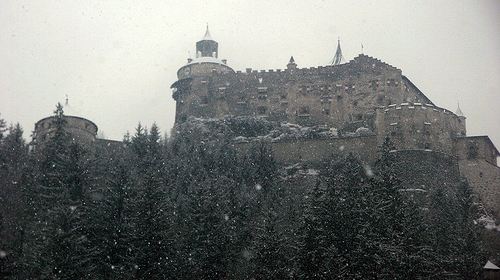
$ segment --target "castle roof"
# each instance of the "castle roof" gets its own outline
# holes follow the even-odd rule
[[[198,57],[191,60],[192,61],[188,63],[185,65],[189,65],[203,63],[213,63],[225,65],[227,66],[223,61],[217,58],[208,56],[205,57],[201,56],[203,57]]]
[[[481,139],[485,141],[487,143],[492,147],[496,154],[496,156],[500,156],[500,152],[497,148],[493,142],[490,138],[489,136],[485,135],[480,135],[478,136],[467,136],[457,137],[457,139]]]
[[[494,264],[489,261],[488,260],[484,267],[484,269],[495,270],[500,270],[500,268]]]
[[[203,36],[202,41],[204,40],[215,41],[211,36],[210,31],[209,33],[208,23],[207,25],[205,35]]]

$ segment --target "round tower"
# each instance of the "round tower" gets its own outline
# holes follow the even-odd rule
[[[227,65],[227,60],[218,58],[218,44],[211,36],[207,25],[206,33],[201,40],[196,43],[196,58],[193,59],[189,58],[186,65],[182,66],[177,72],[178,80],[171,87],[173,91],[173,97],[176,102],[176,115],[175,124],[185,121],[190,116],[205,118],[219,117],[226,114],[223,97],[226,88],[210,89],[213,76],[230,73],[234,73],[233,69]]]
[[[87,145],[92,144],[96,139],[98,128],[96,124],[89,120],[82,117],[71,115],[64,115],[65,125],[65,129],[71,138],[71,140],[76,142],[80,144]],[[35,127],[33,137],[33,143],[38,146],[43,145],[46,141],[52,137],[55,131],[54,121],[56,117],[54,116],[50,116],[42,119],[35,123]],[[66,111],[72,111],[66,100],[65,106],[68,110]]]

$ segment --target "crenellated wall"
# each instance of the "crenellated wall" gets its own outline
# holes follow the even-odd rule
[[[385,137],[389,136],[395,145],[397,149],[423,149],[439,151],[450,155],[454,154],[454,146],[453,139],[457,137],[465,135],[465,126],[461,118],[448,110],[437,107],[432,104],[412,103],[407,102],[399,104],[392,104],[386,107],[381,107],[377,108],[376,119],[376,133],[379,139],[379,143],[382,143]]]

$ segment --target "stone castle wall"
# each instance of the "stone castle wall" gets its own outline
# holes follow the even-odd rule
[[[500,168],[482,159],[475,159],[471,160],[459,160],[460,174],[466,178],[475,191],[481,199],[486,207],[490,210],[498,217],[500,216]]]
[[[437,107],[432,104],[412,103],[407,102],[399,104],[393,104],[386,107],[381,107],[377,108],[376,119],[376,132],[379,138],[379,143],[382,143],[385,137],[389,136],[395,145],[397,149],[422,149],[439,151],[452,155],[454,150],[454,138],[465,135],[465,127],[463,118],[459,117],[453,113],[445,109]]]
[[[374,164],[378,156],[377,138],[374,136],[366,136],[324,139],[312,139],[290,140],[270,143],[273,150],[273,156],[280,164],[287,165],[291,165],[297,163],[309,163],[314,165],[333,156],[342,157],[351,153],[358,157],[364,162],[368,164]],[[238,150],[246,151],[250,146],[250,143],[239,143],[235,145]]]

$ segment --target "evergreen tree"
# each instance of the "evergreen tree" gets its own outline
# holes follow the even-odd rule
[[[167,194],[169,193],[168,183],[165,176],[166,172],[164,159],[161,153],[162,149],[160,145],[160,134],[157,126],[154,123],[150,131],[144,130],[144,132],[139,124],[135,135],[132,139],[131,146],[138,165],[135,174],[135,189],[137,195],[135,224],[135,244],[140,248],[136,255],[137,277],[141,278],[156,279],[162,279],[172,275],[173,265],[172,267],[173,253],[172,238],[170,237],[171,231],[173,207],[170,199]]]
[[[81,215],[84,207],[82,203],[83,193],[87,179],[86,170],[84,162],[84,151],[78,144],[72,143],[65,129],[66,122],[62,107],[59,103],[56,108],[53,122],[54,132],[44,145],[38,148],[33,181],[35,185],[32,191],[35,196],[34,203],[36,210],[29,228],[28,239],[25,245],[25,262],[27,266],[24,271],[27,277],[33,277],[59,279],[74,279],[84,277],[84,272],[81,263],[86,260],[79,259],[77,252],[82,252],[84,243]]]
[[[1,253],[0,260],[0,271],[3,271],[2,275],[12,274],[16,273],[20,265],[19,261],[22,251],[23,234],[26,221],[25,209],[27,205],[23,193],[23,186],[27,181],[26,177],[28,173],[27,167],[28,151],[27,146],[22,136],[24,132],[18,123],[15,126],[11,125],[8,130],[8,134],[4,137],[0,136],[0,249]],[[4,124],[0,118],[0,135],[3,132],[2,127]]]

